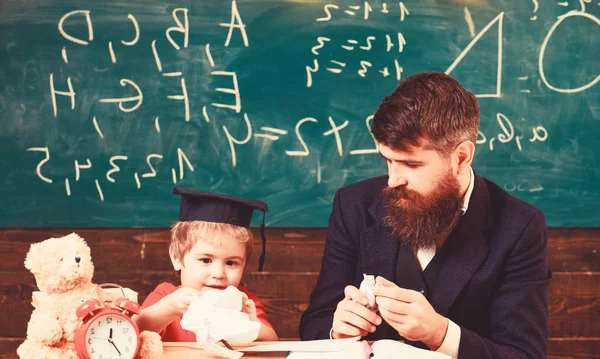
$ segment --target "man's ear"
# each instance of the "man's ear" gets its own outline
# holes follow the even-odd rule
[[[175,271],[179,271],[182,269],[183,265],[179,259],[176,259],[171,250],[169,250],[169,255],[173,266]]]
[[[473,160],[474,156],[475,148],[475,144],[471,141],[465,140],[456,147],[455,151],[455,155],[457,167],[457,172],[461,173],[469,168]]]

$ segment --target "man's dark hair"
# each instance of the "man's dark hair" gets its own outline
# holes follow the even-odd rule
[[[391,95],[385,97],[375,113],[373,118],[371,131],[378,142],[396,151],[406,150],[408,144],[418,147],[420,138],[424,138],[429,141],[428,146],[443,154],[448,154],[462,141],[469,140],[476,143],[480,119],[478,102],[475,96],[464,88],[458,81],[442,72],[424,72],[407,77],[401,82]]]

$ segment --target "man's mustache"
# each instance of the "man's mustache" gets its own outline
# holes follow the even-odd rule
[[[401,186],[394,187],[387,186],[383,188],[382,193],[386,199],[390,200],[394,203],[398,203],[402,200],[408,200],[414,202],[422,200],[423,196],[417,192],[413,191]]]

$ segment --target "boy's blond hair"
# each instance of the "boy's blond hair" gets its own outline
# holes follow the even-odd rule
[[[199,241],[207,242],[215,246],[220,246],[223,240],[235,240],[246,245],[246,259],[247,261],[250,257],[254,240],[252,232],[247,228],[231,224],[200,221],[178,221],[173,226],[171,230],[171,238],[169,250],[172,257],[177,260],[183,262],[183,258],[193,247]]]

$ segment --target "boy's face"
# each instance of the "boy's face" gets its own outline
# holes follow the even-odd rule
[[[246,245],[234,239],[223,239],[219,246],[201,240],[197,241],[190,251],[184,256],[182,262],[171,257],[175,270],[181,270],[181,285],[184,287],[190,287],[200,291],[204,291],[214,289],[223,289],[231,285],[237,287],[241,280],[246,262]]]

